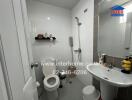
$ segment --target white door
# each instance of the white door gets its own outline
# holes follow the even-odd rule
[[[37,91],[36,78],[34,68],[35,67],[31,68],[31,64],[33,64],[34,63],[32,53],[31,41],[30,30],[29,22],[28,18],[27,13],[26,1],[24,0],[11,0],[13,1],[14,11],[14,12],[16,23],[18,33],[18,37],[20,46],[20,50],[21,54],[23,67],[24,71],[24,75],[26,83],[24,89],[27,91],[31,92],[33,94],[28,97],[34,100],[38,100],[38,95]],[[31,97],[32,96],[34,97]]]
[[[2,68],[1,63],[0,61],[0,100],[8,100],[7,92],[4,79]]]
[[[1,87],[1,83],[0,86],[0,100],[5,100],[3,95],[3,91]]]
[[[29,36],[28,36],[30,33],[28,29],[28,19],[27,15],[26,8],[25,0],[0,0],[0,14],[1,12],[0,19],[0,32],[1,38],[4,54],[4,58],[6,65],[7,70],[9,78],[8,80],[7,78],[5,83],[1,80],[5,79],[5,76],[3,79],[2,72],[0,72],[0,100],[7,100],[5,95],[8,91],[9,100],[38,100],[37,89],[35,81],[35,73],[33,68],[32,70],[30,66],[32,62],[33,63],[30,40],[29,41]],[[31,85],[30,83],[30,86],[32,90],[37,90],[33,93],[32,94],[32,99],[25,99],[25,96],[22,91],[25,86],[31,77],[32,77],[33,81]],[[5,84],[7,84],[6,87],[7,91],[5,93],[4,83]],[[8,81],[10,86],[11,87],[7,86],[7,85]],[[2,66],[4,65],[2,64],[1,64]],[[3,75],[6,76],[8,75]]]

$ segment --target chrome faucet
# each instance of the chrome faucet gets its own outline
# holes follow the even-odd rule
[[[107,65],[108,68],[113,69],[115,67],[111,64],[113,63],[111,63]]]

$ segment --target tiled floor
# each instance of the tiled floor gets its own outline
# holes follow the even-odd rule
[[[46,93],[46,91],[44,90],[42,95],[40,96],[39,100],[48,100]]]
[[[58,100],[82,100],[82,90],[84,86],[85,85],[81,82],[80,81],[78,78],[74,78],[73,80],[72,78],[72,83],[71,84],[68,82],[65,84],[63,88],[59,88],[58,90],[59,96]],[[42,96],[41,96],[39,100],[48,100],[45,94],[46,94],[46,92],[45,90]]]

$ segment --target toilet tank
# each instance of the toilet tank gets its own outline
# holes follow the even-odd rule
[[[43,73],[45,77],[51,74],[54,74],[56,70],[56,67],[55,62],[56,62],[54,58],[45,58],[41,60],[41,64]]]

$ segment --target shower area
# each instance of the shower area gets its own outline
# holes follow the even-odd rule
[[[27,0],[27,6],[29,21],[30,27],[31,25],[30,31],[31,29],[30,34],[32,41],[33,60],[38,62],[45,58],[50,57],[54,58],[59,62],[80,62],[84,63],[84,66],[76,66],[75,65],[76,69],[82,70],[86,68],[85,64],[94,62],[93,61],[93,38],[94,8],[94,0],[41,0]],[[65,83],[64,87],[58,90],[59,92],[59,100],[68,100],[66,99],[73,100],[80,100],[82,97],[82,88],[86,85],[91,84],[91,80],[88,75],[77,75],[77,77],[73,78],[71,83]],[[36,78],[39,83],[40,83],[40,87],[38,87],[38,92],[40,100],[46,99],[45,93],[46,93],[43,86],[43,79],[44,79],[41,66],[37,68],[35,68]],[[48,40],[44,41],[40,41],[34,38],[39,34],[40,38],[42,33],[46,37],[50,35],[50,36],[55,37],[55,40],[49,41]],[[57,69],[61,71],[61,70],[65,70],[69,67],[68,66],[62,67],[64,66],[57,66]],[[72,91],[73,94],[69,93]]]

